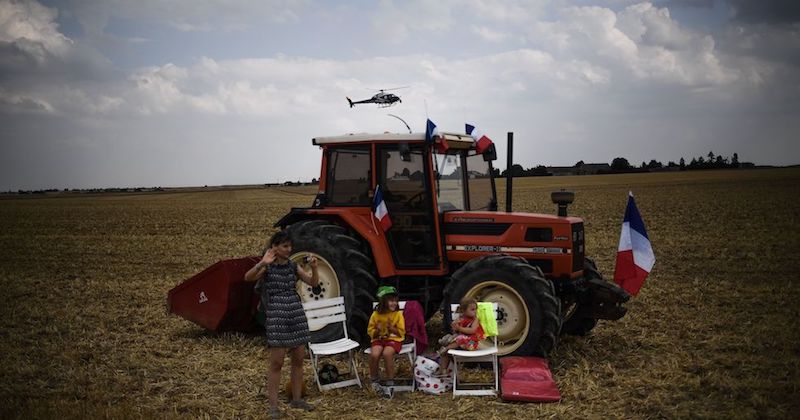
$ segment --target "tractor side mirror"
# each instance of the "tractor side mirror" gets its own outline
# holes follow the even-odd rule
[[[483,152],[483,160],[486,161],[492,161],[497,160],[497,156],[495,146],[496,145],[492,144]]]
[[[411,160],[411,155],[410,148],[408,144],[404,142],[401,142],[398,147],[401,160],[401,161],[406,162],[410,162]]]
[[[325,207],[327,203],[327,199],[325,193],[323,192],[319,192],[316,196],[312,204],[312,208],[321,208]]]

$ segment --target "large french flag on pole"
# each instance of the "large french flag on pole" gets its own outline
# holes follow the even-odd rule
[[[391,228],[392,224],[388,211],[386,204],[383,198],[382,192],[379,185],[376,185],[373,201],[373,212],[374,216],[378,221],[380,225],[384,232]]]
[[[655,262],[655,257],[642,219],[636,205],[631,191],[629,195],[619,242],[614,281],[633,296],[638,293]]]
[[[493,143],[485,134],[474,126],[469,124],[465,124],[466,134],[471,136],[475,140],[476,144],[476,150],[478,154],[482,153],[490,147]]]

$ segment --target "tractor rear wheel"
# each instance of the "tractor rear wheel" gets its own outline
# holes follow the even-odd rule
[[[470,297],[480,301],[489,301],[498,303],[498,337],[499,355],[529,355],[534,354],[545,356],[555,347],[561,324],[560,311],[560,302],[555,296],[553,284],[545,278],[540,269],[531,265],[522,258],[506,255],[488,255],[471,260],[454,272],[445,291],[445,304],[458,303],[463,297]]]
[[[597,324],[598,320],[592,317],[583,316],[579,315],[583,310],[582,306],[591,305],[591,302],[579,302],[576,296],[573,295],[566,298],[562,303],[562,307],[563,311],[562,316],[563,319],[561,333],[573,335],[584,336],[590,332]],[[584,278],[588,279],[591,278],[602,279],[602,275],[600,274],[594,261],[589,258],[585,258],[584,267]]]
[[[324,220],[309,220],[296,223],[287,227],[292,239],[293,254],[290,259],[310,271],[309,267],[302,260],[307,256],[315,256],[318,260],[319,285],[311,287],[301,281],[297,281],[297,290],[303,302],[325,299],[340,296],[344,296],[348,323],[348,333],[351,339],[361,342],[366,339],[366,329],[377,285],[373,270],[373,264],[362,243],[348,230],[343,227]],[[342,337],[340,325],[330,325],[324,328],[311,331],[313,341],[329,341]]]

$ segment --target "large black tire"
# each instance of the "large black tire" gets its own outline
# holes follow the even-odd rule
[[[574,295],[566,297],[562,302],[563,316],[561,333],[570,335],[585,336],[597,325],[598,320],[592,317],[584,316],[579,315],[584,311],[584,307],[592,304],[590,301],[582,302]],[[584,267],[584,279],[594,278],[602,280],[602,276],[598,270],[595,262],[589,258],[585,258]]]
[[[454,272],[445,290],[445,310],[449,310],[449,304],[458,302],[466,295],[480,301],[488,301],[497,302],[499,307],[498,328],[498,337],[499,355],[515,355],[526,356],[534,354],[546,357],[550,351],[555,348],[561,324],[560,300],[556,298],[553,283],[546,279],[539,268],[531,265],[523,258],[506,255],[487,255],[472,260]]]
[[[369,315],[372,311],[372,304],[377,288],[377,284],[373,271],[373,262],[361,241],[347,229],[325,220],[306,220],[287,226],[293,245],[292,260],[301,263],[304,256],[313,255],[318,258],[318,269],[321,283],[316,288],[312,288],[302,282],[298,282],[298,291],[303,301],[315,300],[339,296],[344,296],[348,322],[348,334],[351,339],[363,343],[367,339],[366,332]],[[313,341],[328,341],[343,337],[340,325],[330,325],[319,330],[311,332]]]

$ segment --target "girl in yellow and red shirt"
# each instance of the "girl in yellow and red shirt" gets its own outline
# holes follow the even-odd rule
[[[369,361],[369,367],[373,390],[380,390],[379,360],[383,357],[385,364],[386,376],[385,385],[390,387],[394,385],[395,368],[394,363],[394,355],[400,351],[405,337],[405,326],[403,314],[399,309],[399,304],[397,290],[390,286],[381,286],[378,291],[377,295],[379,303],[369,320],[367,331],[371,341],[371,349]]]

